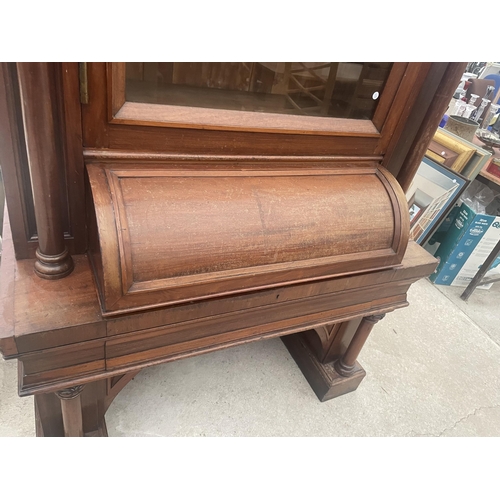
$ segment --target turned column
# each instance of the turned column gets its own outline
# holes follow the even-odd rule
[[[58,149],[58,132],[56,128],[55,91],[53,63],[17,63],[23,111],[23,117],[33,192],[38,239],[38,247],[36,251],[35,273],[44,279],[58,279],[67,276],[73,269],[73,262],[65,245],[63,228],[60,189],[60,179],[61,153]]]
[[[334,368],[340,376],[347,377],[354,371],[357,358],[369,335],[372,329],[377,322],[385,317],[385,314],[378,314],[380,315],[375,315],[364,317],[356,331],[348,347],[343,356],[341,356],[334,364]]]
[[[65,437],[83,437],[83,423],[81,397],[80,396],[84,388],[83,384],[55,392],[60,399],[64,430]]]

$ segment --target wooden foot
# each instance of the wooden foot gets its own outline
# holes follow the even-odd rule
[[[85,437],[108,437],[108,433],[105,418],[103,417],[96,431],[92,431],[84,434]]]
[[[349,376],[342,376],[334,369],[334,362],[321,363],[310,348],[306,339],[307,332],[286,336],[280,338],[283,342],[299,367],[320,401],[323,402],[356,390],[366,374],[365,370],[357,362]]]

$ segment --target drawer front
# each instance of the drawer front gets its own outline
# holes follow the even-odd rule
[[[23,390],[31,386],[44,384],[59,381],[68,380],[68,385],[73,379],[90,374],[104,372],[105,368],[105,343],[101,340],[78,343],[68,346],[47,349],[20,356],[21,368],[21,386]]]
[[[345,319],[367,314],[378,309],[389,309],[406,306],[406,293],[410,283],[401,283],[388,287],[370,287],[366,289],[330,294],[299,300],[219,315],[214,317],[182,322],[174,325],[154,328],[136,333],[121,335],[106,342],[106,368],[110,370],[161,359],[186,355],[201,350],[221,348],[233,343],[286,334]]]

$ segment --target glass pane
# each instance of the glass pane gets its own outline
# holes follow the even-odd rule
[[[207,108],[300,115],[368,119],[372,118],[393,63],[232,63],[126,63],[126,101]]]

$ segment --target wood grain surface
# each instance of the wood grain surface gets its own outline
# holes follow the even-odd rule
[[[90,248],[105,314],[251,290],[351,272],[357,272],[400,264],[407,244],[408,216],[403,194],[390,174],[381,172],[370,164],[359,164],[355,167],[330,165],[331,169],[313,170],[294,169],[284,170],[243,168],[224,170],[187,169],[182,163],[148,170],[141,168],[90,164],[88,168],[98,228],[91,228],[91,233],[98,232],[98,248]],[[364,198],[370,198],[370,210],[359,209]]]
[[[106,435],[104,412],[120,389],[142,368],[262,339],[305,332],[293,346],[298,359],[314,360],[306,366],[311,377],[327,374],[320,391],[326,399],[355,389],[365,372],[356,365],[356,377],[343,381],[327,365],[345,354],[363,317],[385,313],[407,305],[406,293],[413,282],[434,272],[437,261],[414,242],[408,242],[409,218],[405,196],[398,182],[380,165],[389,165],[405,185],[413,174],[414,160],[438,115],[424,110],[433,101],[443,105],[457,72],[446,71],[436,92],[441,67],[425,63],[394,63],[372,120],[285,115],[126,102],[124,65],[113,63],[88,63],[88,102],[79,103],[78,63],[18,63],[18,67],[2,65],[0,84],[0,131],[4,132],[7,190],[19,261],[15,259],[9,228],[4,233],[4,250],[0,271],[0,350],[6,358],[18,358],[20,395],[34,394],[38,435]],[[44,281],[35,275],[29,211],[26,195],[32,193],[22,154],[24,135],[16,67],[20,68],[26,127],[37,206],[40,246],[56,253],[66,244],[74,253],[74,273],[58,281]],[[148,81],[156,66],[145,63],[141,70]],[[355,341],[350,351],[358,354],[362,343]],[[60,400],[75,390],[79,399]]]
[[[11,262],[14,279],[4,281],[10,288],[9,300],[2,301],[5,309],[11,311],[10,328],[2,329],[0,347],[4,355],[20,356],[22,394],[44,392],[76,383],[93,381],[155,364],[262,338],[292,333],[347,320],[369,312],[375,313],[405,306],[407,288],[418,278],[432,273],[436,265],[435,259],[413,242],[409,243],[402,266],[385,270],[322,280],[314,283],[288,286],[231,297],[200,301],[107,320],[101,316],[88,261],[84,256],[76,258],[75,273],[58,282],[35,279],[42,287],[33,285],[32,261]]]

